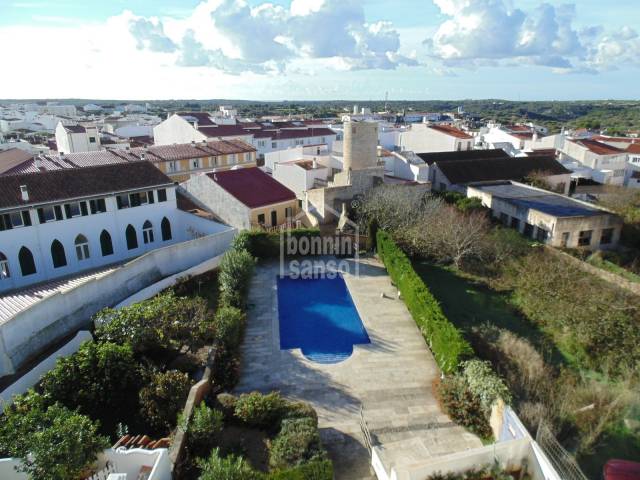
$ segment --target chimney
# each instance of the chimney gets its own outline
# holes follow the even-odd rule
[[[144,161],[146,160],[146,156],[145,153],[142,153],[140,157],[141,160]]]
[[[28,192],[27,187],[26,185],[21,185],[20,188],[22,201],[27,202],[29,201],[29,196]]]
[[[315,157],[313,158],[312,167],[313,169],[317,169],[318,168],[318,164],[316,159]]]

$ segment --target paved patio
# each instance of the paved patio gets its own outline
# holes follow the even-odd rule
[[[374,479],[360,426],[360,411],[361,405],[372,436],[381,445],[385,465],[407,464],[483,445],[478,438],[452,423],[440,409],[432,391],[431,384],[439,374],[437,366],[421,335],[403,302],[396,299],[397,291],[391,284],[383,266],[376,259],[368,258],[359,260],[359,276],[345,275],[345,280],[372,344],[355,346],[353,355],[341,363],[329,365],[315,363],[305,358],[299,350],[281,351],[279,347],[279,331],[277,311],[276,278],[280,266],[276,262],[259,265],[252,281],[249,298],[248,326],[243,347],[243,370],[236,392],[279,390],[284,396],[309,402],[318,410],[321,435],[334,462],[337,479]],[[381,298],[382,291],[389,298]]]

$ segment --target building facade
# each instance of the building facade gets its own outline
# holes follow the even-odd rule
[[[87,127],[76,125],[66,125],[59,121],[55,131],[56,143],[58,152],[66,154],[71,153],[90,152],[101,150],[100,139],[96,126]]]
[[[446,125],[413,124],[410,129],[399,134],[398,146],[402,150],[412,151],[418,153],[452,151],[463,151],[472,150],[474,145],[474,138],[462,130]]]

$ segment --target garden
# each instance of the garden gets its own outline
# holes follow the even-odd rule
[[[442,369],[447,375],[436,387],[443,406],[456,421],[486,439],[490,433],[487,420],[487,403],[497,396],[510,403],[534,436],[540,421],[549,426],[565,448],[575,455],[588,476],[597,479],[604,463],[611,457],[637,459],[640,455],[638,368],[640,357],[640,303],[636,297],[584,272],[566,261],[546,254],[545,249],[494,223],[482,207],[452,195],[441,197],[416,195],[411,190],[385,186],[369,194],[362,202],[360,222],[363,228],[378,229],[377,250]]]
[[[107,308],[94,317],[93,341],[83,343],[75,354],[58,360],[54,368],[45,374],[35,388],[23,395],[15,397],[12,405],[6,407],[0,421],[0,456],[22,459],[21,469],[35,480],[69,480],[89,477],[99,453],[126,435],[146,435],[166,448],[173,442],[177,427],[186,433],[186,445],[176,466],[175,478],[182,479],[333,478],[332,466],[320,441],[315,412],[309,405],[288,402],[276,393],[243,395],[236,398],[227,393],[236,385],[240,371],[240,349],[245,329],[248,289],[256,259],[247,249],[247,239],[259,239],[265,246],[274,240],[259,234],[245,234],[238,237],[215,271],[180,281],[173,287],[148,300],[116,310]],[[183,410],[191,387],[202,378],[207,368],[211,371],[211,390],[189,417],[184,419]]]

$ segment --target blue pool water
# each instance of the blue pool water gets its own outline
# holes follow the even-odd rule
[[[282,350],[300,348],[307,358],[320,363],[336,363],[346,359],[353,353],[353,344],[369,344],[370,340],[342,277],[330,278],[307,279],[284,277],[278,277],[278,301],[280,340],[280,346]]]

